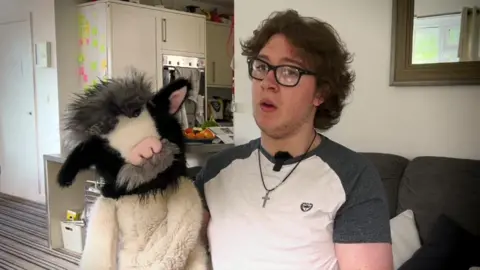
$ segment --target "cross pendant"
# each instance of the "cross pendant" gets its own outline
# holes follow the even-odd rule
[[[267,201],[267,200],[271,200],[270,199],[269,195],[270,191],[267,191],[264,197],[262,197],[263,201],[263,208],[265,208]]]

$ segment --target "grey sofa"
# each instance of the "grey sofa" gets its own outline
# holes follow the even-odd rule
[[[403,157],[391,154],[371,153],[362,153],[375,165],[381,176],[389,200],[390,216],[393,217],[407,209],[411,209],[415,214],[415,218],[421,241],[425,241],[433,225],[441,214],[447,215],[474,235],[480,235],[480,161],[476,160],[457,159],[453,158],[424,156],[409,160]]]

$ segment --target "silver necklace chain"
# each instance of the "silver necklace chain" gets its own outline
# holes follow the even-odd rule
[[[305,158],[313,144],[317,136],[317,132],[315,130],[314,136],[309,146],[301,158],[296,164],[294,167],[285,177],[278,185],[271,189],[267,188],[264,180],[262,168],[261,163],[261,159],[260,146],[259,144],[258,153],[258,161],[260,174],[263,186],[265,190],[265,196],[262,197],[263,202],[262,207],[265,208],[267,201],[270,200],[269,194],[275,190],[284,183],[295,170],[298,166]]]

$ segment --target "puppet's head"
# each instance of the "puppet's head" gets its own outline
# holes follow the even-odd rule
[[[177,79],[156,92],[152,91],[151,83],[146,80],[143,74],[135,73],[130,76],[102,81],[95,85],[85,93],[77,96],[75,100],[69,104],[65,119],[66,141],[70,151],[57,182],[62,186],[68,186],[74,181],[74,177],[79,171],[94,165],[107,182],[102,192],[111,194],[115,197],[130,193],[144,193],[157,188],[164,188],[180,176],[186,174],[185,153],[185,146],[181,126],[174,114],[178,111],[185,100],[191,87],[190,82],[185,79]]]

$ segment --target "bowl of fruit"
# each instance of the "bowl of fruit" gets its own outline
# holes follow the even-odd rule
[[[188,142],[207,143],[211,143],[216,137],[214,133],[209,129],[207,128],[198,127],[194,127],[192,128],[188,128],[184,130],[184,135],[188,144]]]

